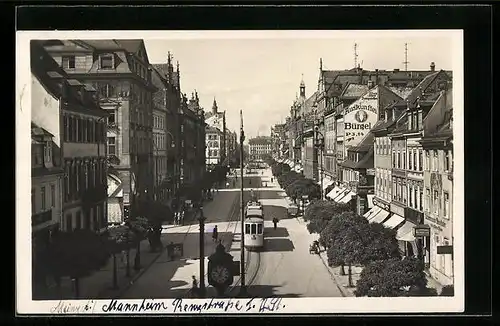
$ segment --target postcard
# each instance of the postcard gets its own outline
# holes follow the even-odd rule
[[[461,30],[261,31],[18,31],[16,35],[16,305],[18,314],[68,315],[205,314],[311,314],[436,313],[464,311],[464,229],[463,34]]]

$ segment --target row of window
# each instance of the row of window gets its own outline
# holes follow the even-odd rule
[[[154,150],[162,150],[166,149],[166,135],[162,134],[153,134],[154,144]]]
[[[154,116],[154,120],[153,127],[159,129],[164,129],[165,127],[165,118],[160,116]]]
[[[105,203],[101,204],[98,204],[94,206],[89,210],[90,214],[88,215],[83,214],[81,211],[76,211],[75,214],[69,213],[65,215],[64,228],[67,231],[78,229],[87,229],[97,231],[107,226],[107,222],[105,212],[107,208]]]
[[[53,163],[53,158],[52,143],[50,142],[45,142],[45,144],[32,144],[32,150],[31,154],[32,158],[32,165],[33,167],[37,167],[44,166],[49,167],[54,164]]]
[[[452,151],[448,150],[426,150],[425,153],[426,157],[425,158],[425,171],[431,171],[435,172],[442,171],[449,172],[453,171],[453,164]]]
[[[374,144],[375,149],[375,153],[381,155],[388,155],[390,152],[391,146],[391,142],[389,138],[387,137],[377,137],[375,141],[375,146]]]
[[[64,196],[65,202],[69,202],[78,199],[82,192],[95,187],[105,185],[107,184],[106,175],[106,164],[104,161],[98,162],[82,162],[78,163],[71,160],[65,160],[65,187]]]
[[[35,214],[46,211],[55,207],[56,205],[56,188],[54,184],[49,186],[43,186],[39,188],[41,192],[37,193],[37,188],[32,188],[31,192],[31,196],[32,214]]]
[[[450,196],[448,192],[444,191],[440,192],[440,191],[433,189],[431,198],[431,189],[426,188],[426,196],[425,211],[432,214],[436,215],[440,215],[445,218],[449,218],[450,212]]]
[[[208,134],[207,136],[208,140],[218,140],[219,138],[219,136],[217,135],[212,134]]]
[[[209,148],[208,153],[208,155],[206,156],[211,157],[218,157],[219,155],[219,151],[217,150],[210,150]]]
[[[218,141],[211,141],[207,142],[207,147],[212,148],[218,148],[219,146],[219,145]]]
[[[84,118],[76,116],[68,115],[64,115],[63,119],[64,121],[64,141],[68,142],[83,143],[103,143],[106,139],[106,134],[107,130],[106,126],[104,122],[100,122],[96,119],[92,119]]]

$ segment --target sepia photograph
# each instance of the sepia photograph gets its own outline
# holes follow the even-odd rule
[[[17,32],[16,113],[16,211],[17,312],[43,314],[326,313],[457,312],[464,310],[463,39],[461,30],[366,30],[360,31],[60,31]]]

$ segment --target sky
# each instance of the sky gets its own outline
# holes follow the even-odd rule
[[[215,97],[220,111],[226,111],[227,128],[238,132],[240,124],[239,111],[243,109],[244,128],[247,139],[260,135],[269,135],[271,126],[284,121],[289,114],[290,107],[299,91],[299,86],[302,76],[306,86],[306,98],[316,91],[319,74],[319,59],[323,60],[323,69],[334,70],[350,69],[354,67],[354,44],[357,44],[358,62],[362,68],[369,70],[380,69],[392,70],[398,68],[404,71],[405,51],[405,43],[408,43],[408,70],[428,70],[431,62],[435,62],[437,69],[453,70],[453,37],[443,32],[420,33],[404,31],[388,34],[357,31],[355,33],[324,35],[318,38],[318,32],[306,35],[274,34],[271,38],[266,33],[250,37],[239,37],[234,33],[222,38],[205,37],[203,32],[187,39],[174,38],[170,39],[144,39],[150,63],[166,63],[168,50],[180,64],[181,89],[189,98],[195,89],[198,93],[201,104],[206,111],[210,110]]]

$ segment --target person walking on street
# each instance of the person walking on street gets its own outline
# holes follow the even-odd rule
[[[272,221],[273,222],[274,230],[278,229],[277,228],[277,225],[279,221],[278,218],[274,217]]]
[[[193,297],[197,297],[199,292],[198,283],[198,282],[195,276],[193,274],[192,279],[192,284],[191,293]]]
[[[216,225],[213,230],[212,237],[214,242],[217,242],[218,238],[218,230],[217,225]]]

